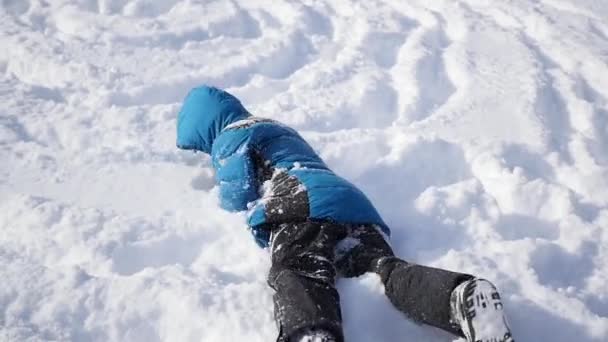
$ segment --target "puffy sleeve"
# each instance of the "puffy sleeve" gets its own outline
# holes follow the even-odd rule
[[[247,204],[259,198],[258,189],[259,184],[256,175],[255,163],[252,158],[252,152],[247,147],[247,145],[244,145],[233,153],[220,159],[214,160],[216,171],[216,180],[219,185],[221,207],[229,211],[242,211],[247,209]]]

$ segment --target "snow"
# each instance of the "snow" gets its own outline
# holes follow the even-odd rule
[[[498,285],[517,341],[608,341],[608,2],[600,0],[437,0],[433,1],[259,0],[209,1],[187,0],[0,0],[0,283],[0,341],[272,341],[277,333],[272,317],[272,293],[264,280],[270,264],[267,252],[258,248],[246,229],[245,216],[220,210],[209,157],[175,149],[175,116],[189,88],[204,83],[223,87],[238,96],[253,114],[278,120],[298,129],[333,169],[365,190],[392,229],[392,243],[397,253],[410,261],[477,274]],[[406,321],[389,303],[376,276],[339,281],[347,341],[355,342],[404,340],[442,342],[458,340],[449,334]]]

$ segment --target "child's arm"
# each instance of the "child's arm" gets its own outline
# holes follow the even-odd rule
[[[248,203],[258,199],[258,182],[255,173],[255,166],[248,149],[242,148],[227,157],[216,162],[216,179],[220,188],[220,204],[223,209],[230,211],[239,211],[246,210]]]

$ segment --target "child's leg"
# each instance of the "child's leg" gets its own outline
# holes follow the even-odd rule
[[[457,286],[473,277],[469,275],[420,265],[412,264],[395,257],[387,257],[379,260],[375,270],[380,276],[385,286],[385,293],[395,307],[415,321],[431,325],[463,337],[459,324],[452,319],[450,302],[452,293]]]
[[[409,263],[394,256],[391,248],[377,229],[368,225],[361,226],[347,226],[347,237],[338,244],[336,252],[336,265],[340,274],[348,277],[357,276],[370,271],[379,274],[385,286],[385,293],[397,309],[416,321],[438,327],[454,334],[466,337],[468,341],[480,341],[513,342],[513,338],[504,316],[500,295],[494,286],[486,280],[476,278],[470,275]]]
[[[378,230],[370,225],[348,227],[348,237],[338,244],[337,253],[337,268],[341,275],[348,277],[358,276],[366,272],[374,271],[379,274],[385,286],[385,293],[396,308],[415,321],[435,326],[456,334],[462,336],[459,325],[451,322],[450,307],[450,297],[453,290],[459,285],[473,276],[409,263],[394,256],[392,249]]]
[[[310,222],[284,224],[274,227],[271,236],[271,242],[272,264],[268,279],[269,284],[274,290],[275,318],[279,327],[279,342],[287,342],[308,331],[326,332],[334,337],[328,341],[343,342],[339,296],[334,286],[336,273],[334,265],[334,249],[337,242],[345,236],[345,229],[338,225]]]

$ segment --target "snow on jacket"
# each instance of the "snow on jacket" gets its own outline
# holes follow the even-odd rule
[[[273,120],[254,117],[243,107],[239,100],[227,92],[213,87],[203,86],[192,89],[186,98],[178,115],[177,132],[177,146],[182,149],[202,151],[211,155],[220,192],[220,203],[224,209],[232,211],[248,210],[248,223],[259,245],[268,246],[269,233],[265,228],[269,224],[315,220],[327,220],[341,223],[364,224],[375,224],[388,236],[390,231],[366,196],[351,183],[333,173],[308,144],[295,130]]]

